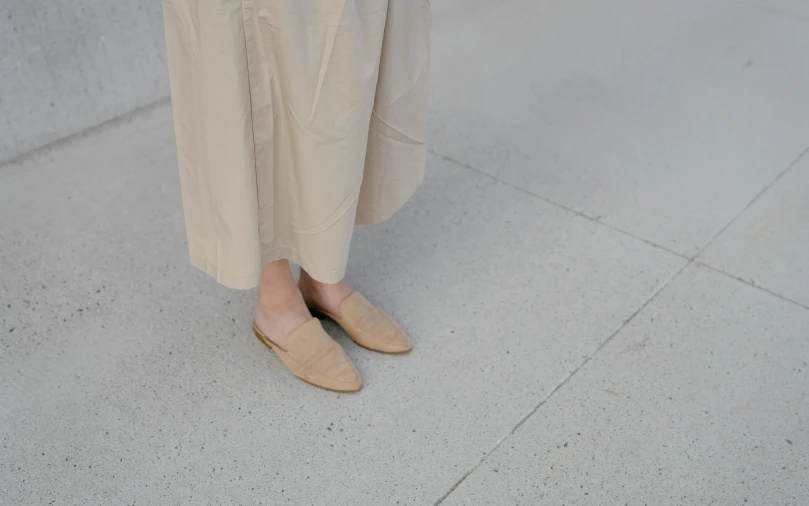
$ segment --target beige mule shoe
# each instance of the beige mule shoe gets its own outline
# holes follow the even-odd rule
[[[287,351],[284,350],[270,340],[258,327],[254,321],[253,327],[256,337],[275,352],[292,373],[305,382],[324,389],[336,392],[353,392],[359,390],[362,384],[360,375],[350,358],[345,353],[342,347],[327,334],[317,318],[312,318],[292,332],[287,339]]]
[[[310,306],[310,311],[321,314],[331,319],[341,326],[358,345],[373,351],[391,354],[401,354],[409,352],[412,348],[409,338],[402,330],[386,313],[370,302],[360,293],[355,291],[340,303],[340,317],[315,307]]]

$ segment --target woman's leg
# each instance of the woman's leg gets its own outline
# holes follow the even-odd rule
[[[312,318],[303,297],[291,274],[287,260],[278,260],[267,264],[262,270],[255,313],[256,324],[268,338],[283,349],[287,349],[287,337],[295,330]]]
[[[304,269],[301,269],[298,286],[305,302],[310,306],[319,308],[335,315],[340,316],[340,305],[353,291],[346,281],[342,280],[334,284],[328,284],[320,282],[311,277]]]

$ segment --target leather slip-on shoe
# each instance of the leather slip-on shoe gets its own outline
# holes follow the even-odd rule
[[[343,328],[350,337],[359,345],[370,350],[390,354],[401,354],[409,352],[412,348],[409,338],[394,320],[383,311],[369,301],[359,292],[355,291],[340,303],[340,317],[316,307],[310,306],[310,311],[330,318]]]
[[[353,363],[339,344],[327,334],[317,318],[312,318],[292,332],[287,339],[287,351],[268,339],[254,322],[253,327],[256,337],[278,355],[280,359],[295,376],[312,385],[335,392],[353,392],[361,389],[362,383],[360,375]]]

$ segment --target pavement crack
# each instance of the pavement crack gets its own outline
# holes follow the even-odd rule
[[[779,181],[809,153],[809,147],[807,147],[790,163],[781,171],[766,185],[720,230],[695,254],[691,258],[691,260],[696,260],[728,229],[743,215],[771,188]]]
[[[433,506],[439,506],[491,455],[529,419],[544,405],[550,400],[552,396],[564,386],[616,336],[625,328],[675,279],[692,264],[694,260],[688,260],[683,266],[672,275],[637,309],[625,320],[592,352],[584,359],[543,399],[530,411],[517,422],[508,433],[499,439],[490,450],[486,451],[474,466],[466,472],[450,487],[448,491],[435,502]]]
[[[626,236],[642,242],[656,248],[685,259],[689,259],[689,257],[681,253],[642,237],[610,224],[603,221],[604,215],[592,216],[540,195],[488,173],[478,168],[428,148],[428,152],[445,160],[459,166],[475,172],[513,189],[537,199],[545,203],[571,213]]]

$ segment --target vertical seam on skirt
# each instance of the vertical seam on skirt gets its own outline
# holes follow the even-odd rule
[[[256,207],[257,215],[260,209],[259,194],[259,180],[257,166],[258,160],[256,149],[255,124],[253,102],[253,91],[251,79],[251,69],[248,42],[248,22],[246,18],[245,3],[255,0],[242,0],[243,35],[244,39],[246,72],[248,88],[248,95],[250,106],[250,128],[252,140],[253,152],[253,165],[255,181],[256,199]],[[260,234],[260,230],[257,229],[255,233]],[[260,215],[257,222],[260,226]],[[262,239],[259,236],[259,245]]]

